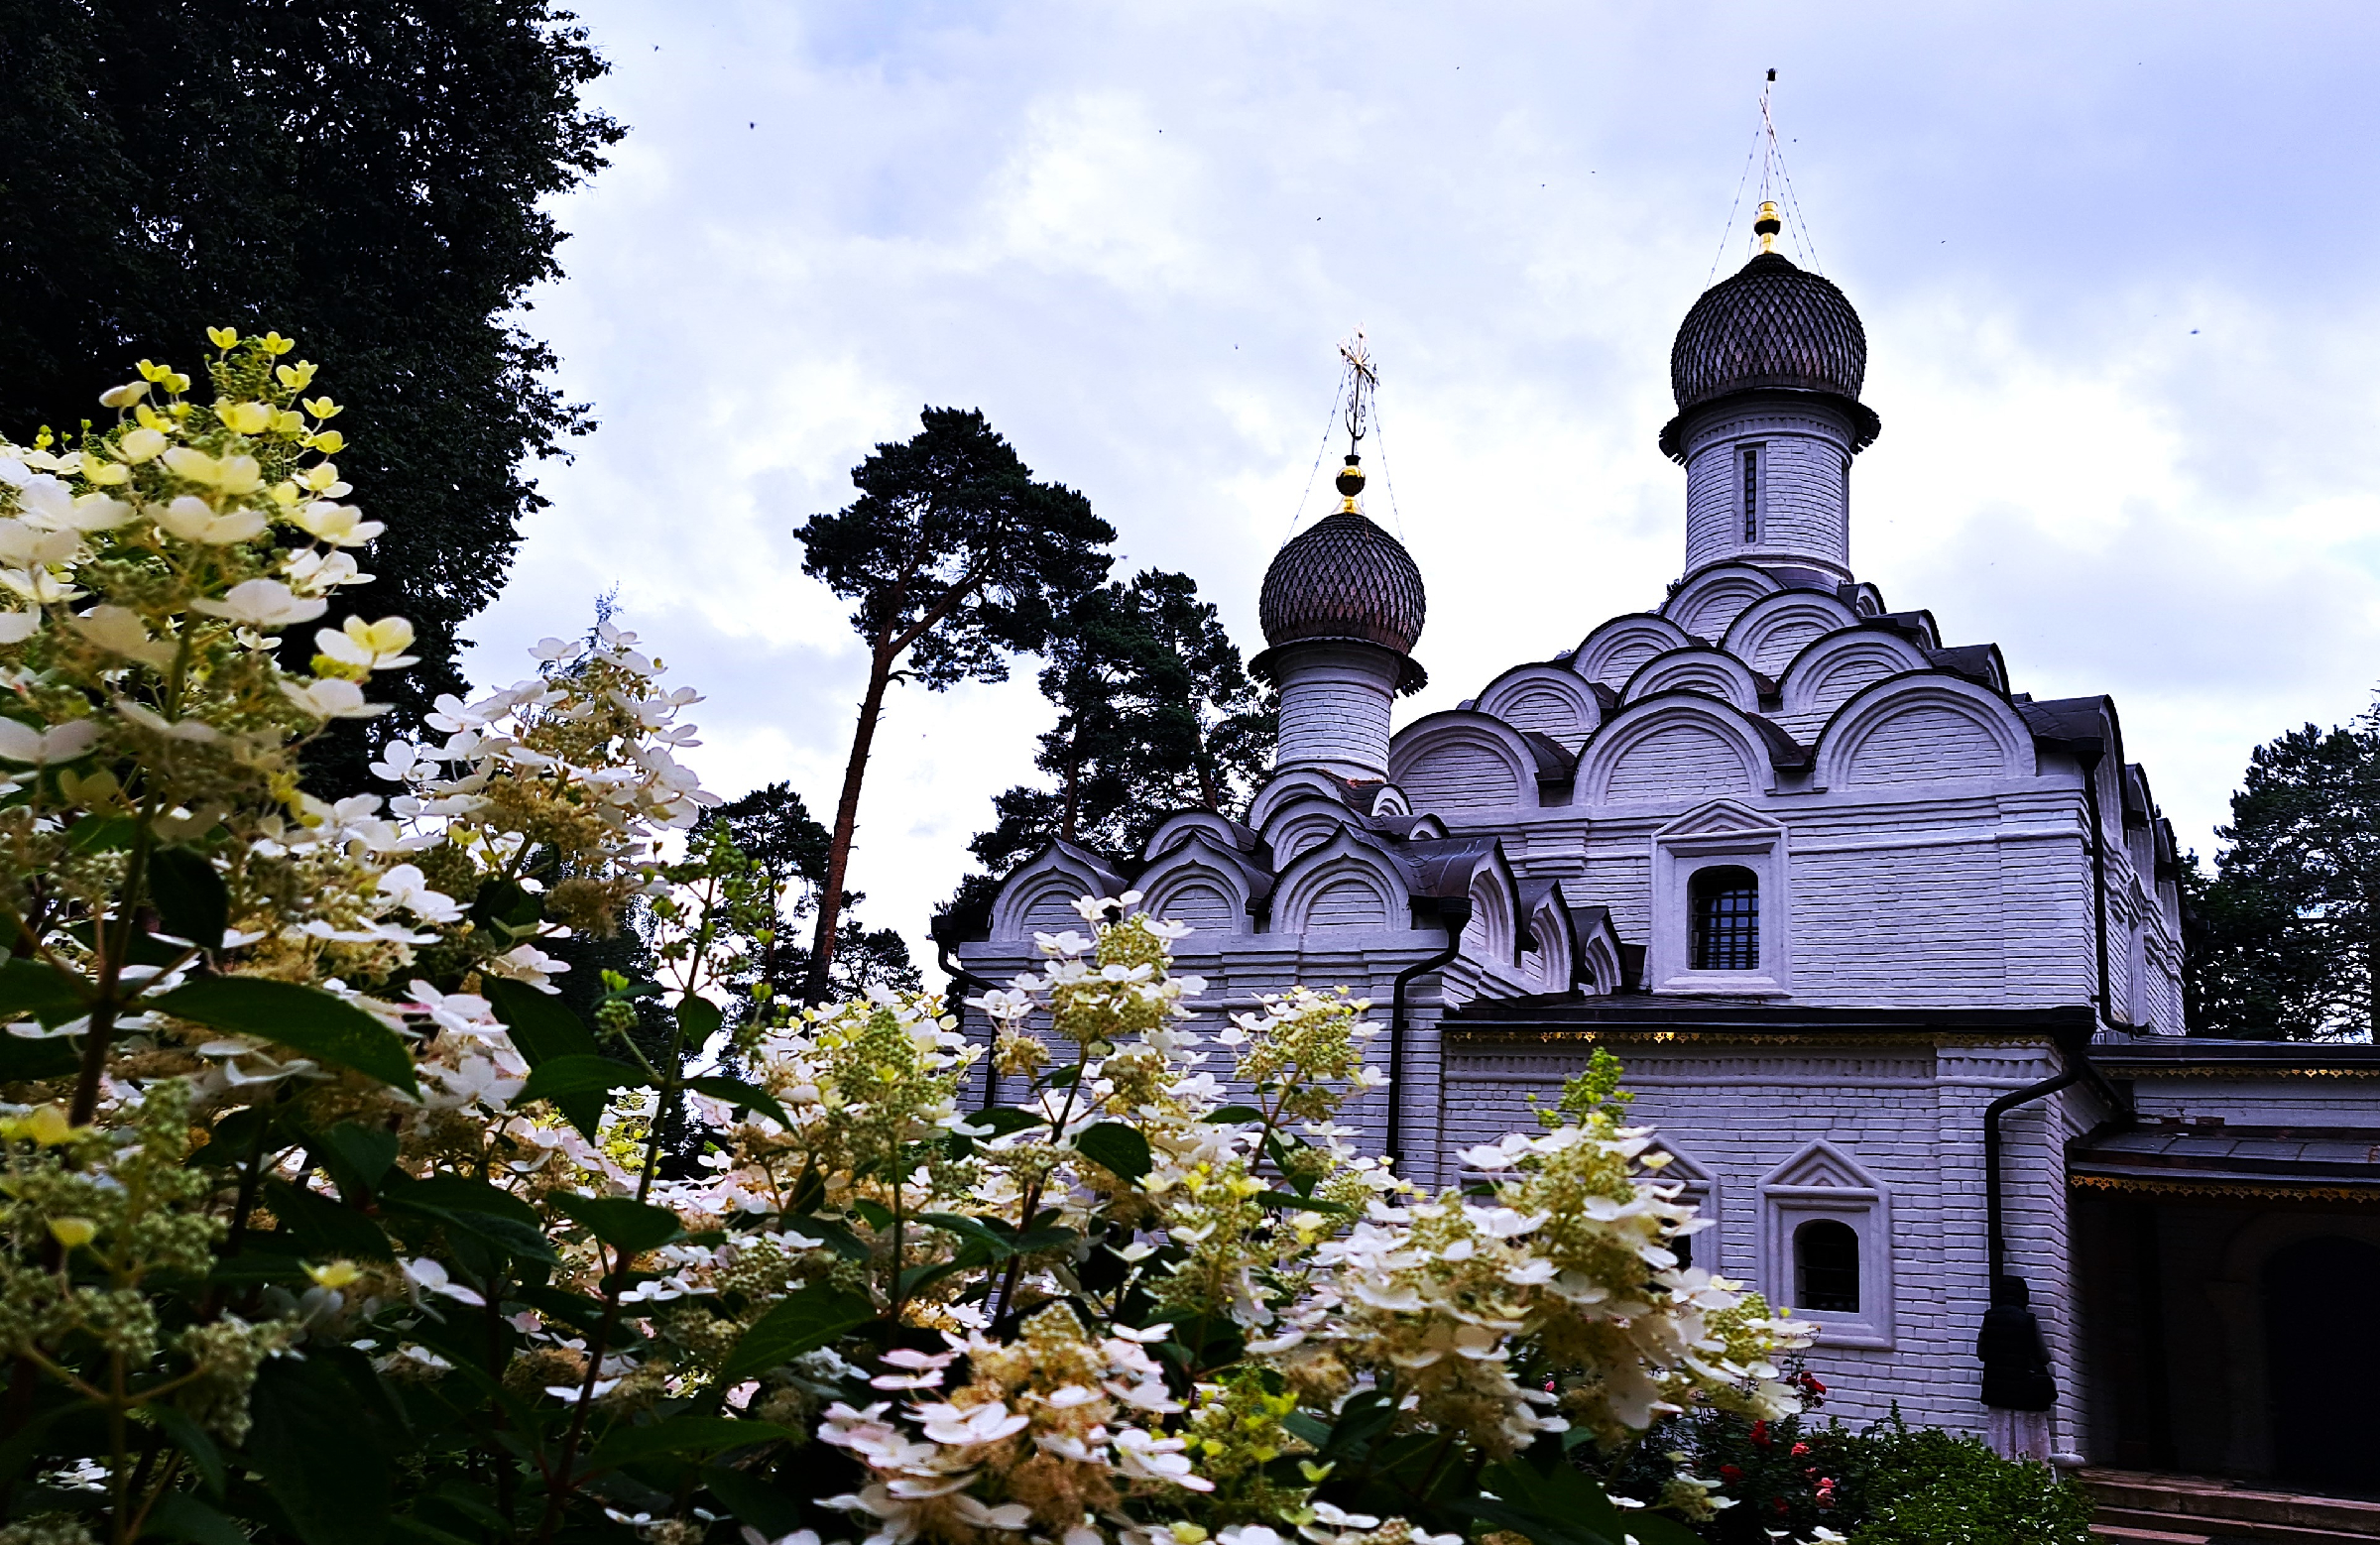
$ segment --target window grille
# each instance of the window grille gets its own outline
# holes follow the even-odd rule
[[[1751,971],[1759,968],[1759,906],[1757,878],[1750,870],[1730,865],[1697,870],[1690,881],[1691,930],[1690,969],[1701,971]]]
[[[1859,1308],[1859,1241],[1856,1233],[1846,1222],[1821,1218],[1803,1224],[1794,1234],[1795,1307],[1809,1310],[1856,1313]]]
[[[1758,471],[1760,447],[1753,445],[1743,447],[1741,458],[1742,484],[1743,536],[1747,542],[1757,539],[1759,533]]]

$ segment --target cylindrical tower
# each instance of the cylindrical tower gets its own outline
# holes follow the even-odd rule
[[[1766,250],[1699,298],[1680,327],[1672,352],[1673,389],[1679,413],[1661,432],[1661,449],[1688,468],[1687,573],[1726,559],[1813,568],[1847,581],[1849,481],[1852,458],[1881,432],[1877,415],[1858,401],[1867,356],[1863,325],[1837,286]],[[1759,229],[1766,241],[1775,231],[1774,206],[1763,204]]]
[[[1382,780],[1386,776],[1390,713],[1393,696],[1419,690],[1427,676],[1409,655],[1425,622],[1426,598],[1419,570],[1402,544],[1360,512],[1355,496],[1365,484],[1358,457],[1351,453],[1338,479],[1343,507],[1281,547],[1267,571],[1260,592],[1259,619],[1268,647],[1250,666],[1277,686],[1280,696],[1276,769],[1311,768],[1353,780]]]

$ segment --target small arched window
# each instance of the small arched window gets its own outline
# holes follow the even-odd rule
[[[1795,1307],[1815,1311],[1855,1312],[1859,1310],[1859,1242],[1856,1232],[1844,1221],[1821,1218],[1803,1224],[1793,1233]]]
[[[1751,870],[1731,865],[1698,869],[1690,880],[1691,934],[1690,969],[1700,971],[1751,971],[1759,968],[1759,902],[1757,878]]]

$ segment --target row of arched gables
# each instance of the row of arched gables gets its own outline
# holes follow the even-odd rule
[[[1564,656],[1507,670],[1464,707],[1418,720],[1394,737],[1389,774],[1418,808],[1441,810],[1518,809],[1762,793],[1778,789],[2037,775],[2033,735],[2009,698],[2004,663],[1993,646],[1944,650],[1926,613],[1882,615],[1871,586],[1848,597],[1819,588],[1786,587],[1765,570],[1732,561],[1698,572],[1659,611],[1612,618]]]
[[[1256,797],[1247,825],[1199,808],[1176,811],[1162,822],[1130,877],[1098,855],[1064,841],[1050,843],[1007,878],[993,908],[991,940],[1025,945],[1035,933],[1081,929],[1075,898],[1139,892],[1141,909],[1198,930],[1176,947],[1184,955],[1277,943],[1289,949],[1361,949],[1374,943],[1410,954],[1415,929],[1439,936],[1459,918],[1462,959],[1474,966],[1480,992],[1498,997],[1612,991],[1621,979],[1624,952],[1604,908],[1579,904],[1557,881],[1521,879],[1494,835],[1454,836],[1436,815],[1410,813],[1394,784],[1352,784],[1317,771],[1279,773]]]

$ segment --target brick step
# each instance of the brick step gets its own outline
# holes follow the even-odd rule
[[[2217,1545],[2371,1545],[2372,1536],[2360,1533],[2343,1533],[2332,1529],[2181,1513],[2172,1511],[2100,1505],[2093,1513],[2093,1532],[2128,1531],[2111,1537],[2141,1539],[2161,1537]]]
[[[2094,1539],[2118,1542],[2122,1545],[2211,1545],[2210,1537],[2202,1533],[2180,1533],[2159,1529],[2137,1528],[2116,1524],[2093,1522],[2090,1533]]]
[[[2089,1489],[2105,1520],[2128,1527],[2202,1529],[2219,1539],[2268,1542],[2272,1545],[2328,1545],[2331,1541],[2364,1542],[2380,1540],[2380,1501],[2313,1495],[2249,1486],[2207,1478],[2106,1470],[2088,1466],[2074,1472],[2074,1478]]]

